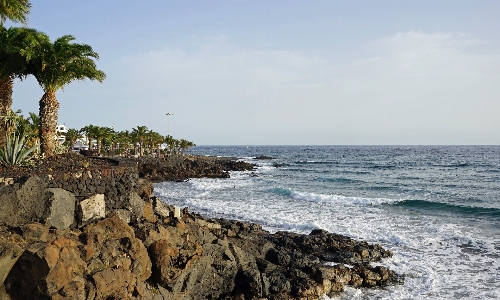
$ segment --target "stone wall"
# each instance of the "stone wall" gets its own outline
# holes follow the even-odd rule
[[[81,171],[71,172],[54,172],[50,174],[29,174],[39,176],[47,182],[47,187],[52,188],[61,188],[74,194],[77,202],[81,201],[95,194],[105,194],[106,210],[121,208],[131,192],[137,192],[139,177],[136,166],[117,166],[115,167],[100,169],[89,169]],[[17,178],[9,178],[0,178],[0,184],[7,185],[14,183]]]

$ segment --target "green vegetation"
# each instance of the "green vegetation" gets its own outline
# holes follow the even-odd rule
[[[147,126],[138,126],[131,131],[127,130],[123,131],[116,131],[108,127],[101,127],[90,124],[80,129],[79,132],[86,137],[87,141],[96,141],[96,151],[101,155],[107,153],[113,153],[127,156],[132,155],[136,155],[140,156],[147,155],[162,155],[160,154],[170,155],[176,153],[183,153],[191,147],[196,146],[193,142],[183,139],[177,140],[170,136],[163,136],[159,133],[148,129]],[[166,149],[162,149],[162,145],[166,145]]]
[[[33,152],[38,149],[38,145],[30,133],[32,130],[32,123],[27,119],[20,115],[21,111],[14,112],[11,109],[6,116],[3,116],[2,120],[7,130],[6,139],[6,144],[4,148],[0,150],[0,163],[7,165],[16,165],[14,166],[27,165],[33,161],[29,155]]]
[[[46,34],[35,29],[20,27],[5,28],[4,23],[8,20],[26,25],[31,6],[30,0],[0,0],[0,146],[1,152],[0,162],[6,164],[23,164],[28,161],[30,155],[49,156],[73,149],[76,141],[85,137],[90,141],[96,141],[96,151],[100,156],[104,151],[127,155],[154,155],[183,153],[195,144],[184,139],[177,140],[169,136],[165,137],[143,126],[138,126],[130,131],[115,132],[112,128],[89,125],[79,130],[71,129],[65,134],[66,142],[60,146],[55,139],[59,105],[56,96],[57,91],[74,81],[88,79],[102,82],[106,77],[104,71],[98,70],[95,61],[100,57],[89,45],[74,43],[75,37],[66,34],[52,42]],[[44,93],[39,103],[39,115],[32,113],[26,119],[18,112],[12,111],[12,95],[14,79],[24,79],[31,75],[35,76]],[[167,146],[163,151],[161,146],[166,144]]]
[[[26,24],[31,5],[28,0],[0,0],[0,116],[6,116],[11,109],[12,99],[13,79],[18,78],[23,79],[30,75],[34,76],[45,92],[40,102],[38,126],[39,130],[38,134],[42,153],[49,156],[54,155],[57,149],[53,138],[56,132],[59,104],[56,98],[56,92],[73,81],[88,79],[102,82],[105,78],[105,73],[97,69],[95,62],[100,56],[88,45],[73,43],[75,38],[70,35],[65,35],[52,42],[47,35],[34,29],[13,27],[5,28],[2,24],[7,20]],[[6,145],[7,132],[4,124],[0,124],[0,148]]]
[[[29,13],[31,8],[31,4],[29,0],[0,0],[0,26],[8,19],[14,22],[19,22],[23,24],[27,24],[27,16]]]
[[[95,80],[102,82],[105,78],[105,73],[97,69],[94,59],[98,59],[98,55],[89,45],[72,43],[74,36],[66,35],[53,41],[55,42],[45,41],[42,45],[42,51],[34,58],[30,64],[32,73],[36,78],[38,82],[45,92],[40,101],[39,114],[39,133],[41,144],[41,152],[49,156],[54,155],[55,149],[55,143],[54,138],[58,121],[58,115],[59,103],[56,98],[56,92],[75,80],[82,80],[86,79]]]
[[[0,25],[0,116],[6,116],[11,109],[12,103],[12,99],[13,83],[15,78],[22,79],[26,78],[30,73],[29,64],[37,53],[41,52],[40,44],[44,41],[48,41],[48,37],[44,34],[33,29],[23,28],[11,28],[7,29]],[[5,126],[0,126],[0,147],[5,146],[6,130]]]

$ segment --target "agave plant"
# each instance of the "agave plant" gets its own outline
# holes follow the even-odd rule
[[[6,165],[20,166],[29,164],[30,160],[31,159],[27,156],[36,149],[37,149],[38,145],[35,145],[29,148],[26,147],[25,136],[22,132],[18,133],[14,133],[6,138],[6,145],[5,149],[0,149],[0,162]]]

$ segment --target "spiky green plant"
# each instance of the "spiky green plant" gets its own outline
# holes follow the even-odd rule
[[[25,138],[24,134],[21,132],[19,133],[14,133],[6,137],[6,145],[5,149],[0,149],[0,162],[6,165],[16,166],[20,166],[29,164],[30,160],[28,155],[34,151],[39,145],[35,145],[29,148],[26,147]]]

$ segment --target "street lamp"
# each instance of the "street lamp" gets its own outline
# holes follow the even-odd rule
[[[170,132],[169,134],[170,130],[170,124],[169,126],[170,122],[170,116],[174,115],[172,113],[168,113],[166,114],[168,118],[168,136],[170,136]]]

